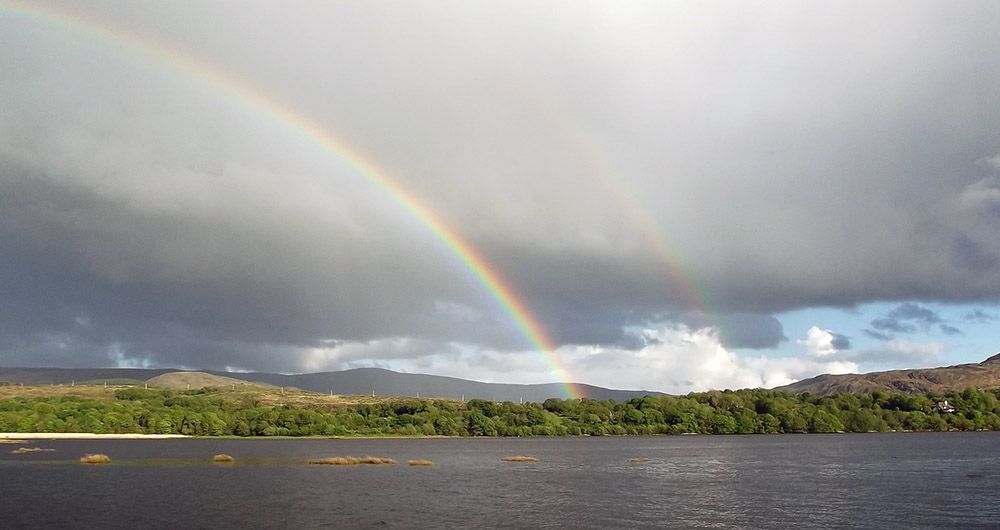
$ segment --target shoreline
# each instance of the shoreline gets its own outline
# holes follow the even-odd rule
[[[189,436],[176,434],[106,434],[84,433],[14,433],[0,432],[0,440],[5,439],[25,440],[52,439],[178,439],[193,438]]]

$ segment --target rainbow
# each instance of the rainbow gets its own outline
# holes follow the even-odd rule
[[[126,51],[143,59],[150,58],[204,83],[231,98],[229,102],[237,102],[294,131],[337,158],[388,196],[403,210],[424,225],[483,287],[509,317],[518,330],[542,356],[558,379],[566,398],[579,398],[585,395],[572,381],[569,371],[556,352],[556,345],[546,334],[542,326],[525,304],[480,253],[445,222],[393,179],[387,171],[326,129],[295,109],[253,86],[249,82],[187,52],[160,41],[82,14],[35,5],[0,0],[0,13],[67,31]]]

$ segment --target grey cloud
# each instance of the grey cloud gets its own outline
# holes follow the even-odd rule
[[[266,2],[199,4],[163,5],[70,5],[226,68],[341,138],[479,251],[557,343],[639,345],[624,329],[667,315],[701,312],[720,322],[721,340],[730,348],[771,348],[787,340],[772,314],[787,310],[880,301],[988,302],[1000,299],[1000,187],[994,165],[979,163],[1000,153],[1000,44],[995,37],[996,3],[835,6],[637,3],[613,8],[485,4],[360,6],[333,4],[278,13]],[[484,348],[531,348],[502,309],[419,220],[350,166],[258,108],[151,56],[24,18],[5,16],[0,25],[0,286],[0,352],[4,363],[96,364],[116,351],[140,362],[255,368],[299,365],[303,351],[329,339],[366,343],[402,336],[422,346],[399,354],[418,356],[453,342]],[[864,332],[884,336],[935,322],[900,313]]]
[[[849,337],[840,334],[832,333],[833,337],[831,344],[835,349],[840,350],[849,350],[853,347]]]
[[[980,322],[986,322],[996,320],[997,316],[993,314],[988,313],[978,308],[971,311],[964,316],[965,320]]]
[[[874,330],[868,329],[863,330],[867,335],[878,340],[887,341],[893,338],[889,333],[903,334],[911,334],[920,330],[929,331],[934,325],[942,333],[946,335],[956,335],[961,334],[962,330],[943,321],[939,314],[931,309],[913,302],[906,302],[889,311],[886,315],[875,319],[870,322]]]
[[[890,311],[887,316],[894,319],[901,320],[910,320],[919,322],[925,324],[941,323],[941,318],[937,313],[930,309],[915,303],[907,302]]]
[[[947,335],[957,335],[962,334],[962,330],[956,327],[946,324],[939,324],[939,328],[941,332]]]
[[[862,331],[868,336],[877,340],[886,341],[891,340],[892,336],[887,334],[872,330],[867,328]]]
[[[871,326],[877,330],[884,332],[886,331],[898,333],[913,333],[920,329],[928,329],[931,325],[938,324],[941,331],[951,335],[961,331],[944,323],[939,315],[931,309],[912,302],[906,302],[889,311],[885,316],[877,318],[871,321]]]
[[[890,331],[898,333],[912,333],[918,329],[915,325],[903,322],[898,319],[887,317],[882,317],[871,321],[871,324],[875,329],[885,331]]]

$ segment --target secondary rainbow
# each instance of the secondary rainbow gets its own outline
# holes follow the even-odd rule
[[[644,250],[652,252],[660,263],[676,298],[672,302],[679,309],[711,315],[708,291],[703,286],[694,268],[685,263],[675,243],[652,213],[657,210],[643,195],[624,185],[622,165],[614,162],[605,143],[596,139],[600,136],[581,119],[582,114],[568,108],[565,99],[542,82],[538,82],[525,92],[534,96],[532,112],[547,114],[547,123],[560,125],[561,136],[576,145],[575,155],[585,160],[585,166],[589,169],[588,182],[602,186],[604,193],[601,198],[611,204],[617,204],[619,212],[629,221],[625,224],[644,237],[648,243]],[[540,72],[536,79],[545,79]]]
[[[437,215],[391,178],[389,174],[374,161],[364,156],[335,135],[293,108],[253,86],[249,82],[187,52],[154,39],[85,15],[38,5],[0,1],[0,12],[61,29],[121,48],[131,53],[155,59],[177,71],[198,79],[233,98],[238,102],[268,116],[273,120],[297,132],[339,159],[382,191],[404,210],[426,227],[461,263],[508,315],[517,329],[542,356],[558,379],[567,398],[578,398],[584,395],[571,381],[570,373],[557,354],[555,345],[526,306],[483,256]]]

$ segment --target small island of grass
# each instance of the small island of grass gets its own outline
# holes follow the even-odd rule
[[[340,466],[353,465],[393,465],[397,463],[394,459],[386,457],[365,456],[361,457],[345,456],[341,457],[329,457],[309,460],[307,463],[317,465],[336,465]]]
[[[87,454],[80,458],[78,462],[85,464],[106,464],[111,462],[111,459],[107,455],[101,454]]]
[[[517,456],[510,456],[504,457],[500,460],[507,462],[539,462],[538,458],[529,456],[523,456],[519,455]]]

